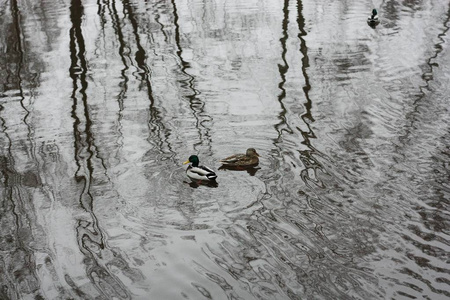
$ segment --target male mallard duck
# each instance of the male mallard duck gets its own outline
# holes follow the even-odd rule
[[[369,17],[367,21],[369,25],[374,26],[375,24],[375,26],[379,24],[379,18],[378,20],[377,10],[375,9],[372,10],[372,15]]]
[[[254,148],[248,148],[246,152],[246,154],[236,154],[220,160],[224,167],[253,167],[257,165],[258,165],[259,161],[258,156],[259,158],[259,155]]]
[[[211,182],[215,181],[217,177],[213,170],[208,167],[204,166],[199,166],[199,158],[195,155],[191,155],[188,160],[182,164],[186,164],[191,163],[186,170],[186,173],[188,177],[192,180]]]

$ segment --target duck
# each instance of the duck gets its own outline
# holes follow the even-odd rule
[[[372,15],[368,18],[367,23],[372,26],[374,26],[378,25],[380,21],[379,20],[377,12],[377,10],[375,9],[372,10]]]
[[[183,163],[183,165],[186,164],[191,163],[186,170],[186,174],[191,180],[196,181],[211,182],[215,182],[215,181],[217,177],[216,173],[210,168],[205,166],[199,166],[199,159],[197,155],[191,155],[188,160]]]
[[[254,148],[248,148],[245,154],[235,154],[225,158],[219,161],[219,162],[223,164],[223,167],[234,168],[238,168],[253,167],[258,165],[259,161],[259,155]]]

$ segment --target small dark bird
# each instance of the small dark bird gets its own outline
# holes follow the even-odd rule
[[[377,10],[375,9],[372,10],[372,15],[368,18],[367,23],[371,26],[373,27],[379,24],[379,20]]]

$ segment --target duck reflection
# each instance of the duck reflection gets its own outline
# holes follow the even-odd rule
[[[222,165],[222,166],[218,168],[218,170],[222,170],[241,171],[246,171],[250,176],[254,176],[259,169],[261,169],[260,167],[252,166],[232,166]]]
[[[190,181],[192,182],[183,181],[188,184],[189,184],[189,186],[193,188],[197,188],[201,186],[204,186],[212,188],[216,188],[218,187],[218,183],[215,181],[211,182],[203,181]]]

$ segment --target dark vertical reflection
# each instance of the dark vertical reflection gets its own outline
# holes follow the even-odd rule
[[[104,31],[104,26],[106,23],[106,18],[105,11],[108,5],[109,5],[109,1],[108,0],[104,1],[100,0],[97,0],[97,8],[98,6],[97,14],[100,18],[101,28],[102,26],[102,31]],[[102,4],[104,3],[105,5]]]
[[[17,79],[18,97],[19,95],[21,106],[27,113],[24,119],[25,124],[26,123],[26,119],[30,112],[25,108],[23,103],[24,97],[22,87],[22,78],[21,73],[23,64],[24,56],[22,45],[22,35],[20,25],[20,13],[17,4],[17,0],[11,0],[11,9],[13,18],[14,30],[16,36],[15,51],[18,55],[17,60],[17,70],[15,76]]]
[[[449,166],[450,156],[450,129],[445,130],[445,113],[439,111],[440,102],[445,92],[440,91],[435,89],[442,86],[439,81],[435,81],[436,70],[440,67],[436,62],[444,48],[445,42],[444,38],[450,30],[450,4],[443,20],[442,28],[437,36],[438,42],[433,45],[433,52],[426,61],[422,76],[424,83],[419,89],[419,94],[411,105],[413,110],[405,116],[408,122],[405,129],[405,133],[399,139],[401,143],[396,146],[396,152],[404,155],[405,164],[412,165],[414,161],[419,161],[421,166],[421,173],[409,175],[410,180],[418,184],[414,187],[416,195],[423,204],[414,207],[420,216],[423,225],[409,225],[410,234],[404,234],[403,238],[419,250],[414,253],[408,253],[408,257],[426,271],[433,270],[436,281],[447,285],[447,289],[442,285],[434,285],[422,274],[416,269],[405,266],[399,272],[422,282],[432,291],[445,297],[450,297],[450,293],[448,287],[449,281],[443,277],[449,272],[439,264],[444,258],[445,249],[441,245],[449,245],[448,232],[450,225],[448,214],[450,207],[449,194],[450,170]],[[425,134],[428,130],[432,131],[434,136],[433,149],[429,148],[430,141]],[[420,147],[419,157],[411,158],[410,154],[416,147]],[[438,262],[428,259],[429,256],[436,258]],[[449,107],[447,102],[443,107]],[[429,150],[422,153],[424,148]],[[387,182],[387,186],[393,182]]]
[[[1,92],[5,92],[11,90],[18,90],[21,83],[21,77],[20,72],[23,60],[23,55],[20,29],[19,12],[16,0],[10,0],[11,19],[11,23],[6,26],[7,30],[1,34],[5,34],[5,53],[2,53],[1,58],[1,62],[3,65],[1,69],[2,76],[1,81],[3,84]],[[5,15],[5,22],[7,19]]]
[[[159,139],[159,143],[158,147],[161,152],[164,152],[164,144],[165,142],[172,158],[176,155],[175,154],[170,144],[169,139],[171,132],[165,125],[162,120],[162,116],[160,110],[155,106],[155,102],[150,75],[150,71],[147,65],[147,54],[141,43],[141,40],[139,34],[139,25],[137,17],[135,14],[133,5],[127,0],[123,0],[124,12],[131,24],[134,37],[136,44],[137,50],[134,58],[140,71],[138,72],[141,82],[145,87],[147,91],[147,96],[150,102],[150,118],[149,122],[150,128],[150,133],[149,142],[152,143],[153,141],[152,135],[156,135]],[[156,132],[156,134],[152,133]]]
[[[289,68],[286,58],[287,48],[286,44],[288,37],[289,11],[289,0],[284,1],[283,13],[282,32],[282,36],[280,39],[282,50],[281,56],[283,63],[278,65],[281,80],[278,86],[281,91],[278,96],[278,100],[281,106],[282,110],[280,114],[281,122],[275,126],[277,131],[279,135],[277,144],[278,142],[279,144],[283,130],[287,130],[291,134],[292,130],[289,126],[286,121],[286,109],[283,101],[286,97],[286,91],[284,87],[286,80],[286,74]],[[287,127],[287,129],[283,129],[282,127]]]
[[[155,21],[159,26],[160,30],[164,37],[164,41],[167,43],[169,40],[169,38],[165,30],[164,25],[161,21],[161,16],[158,12],[158,8],[156,7],[155,7],[155,13],[154,15]],[[160,5],[164,3],[158,3]]]
[[[6,119],[2,116],[4,107],[2,102],[0,108],[0,189],[1,193],[0,206],[0,219],[1,223],[0,234],[0,249],[1,253],[0,264],[0,297],[6,299],[16,299],[24,297],[41,297],[39,290],[39,281],[36,274],[35,258],[33,248],[33,232],[31,227],[34,222],[32,197],[26,188],[27,184],[36,188],[38,184],[29,183],[27,179],[35,179],[35,175],[27,172],[22,174],[16,170],[15,153],[26,149],[18,147],[22,142],[17,140],[19,124],[15,122],[8,128]],[[1,100],[5,100],[4,105],[18,109],[15,113],[20,116],[20,108],[26,112],[23,121],[27,126],[29,134],[29,127],[26,121],[29,112],[25,107],[23,102],[24,98],[22,74],[24,58],[24,51],[22,41],[22,31],[19,6],[16,0],[9,1],[11,13],[11,24],[8,31],[2,33],[7,34],[5,42],[5,48],[0,61],[0,69],[4,70],[0,82],[0,93],[7,92],[9,96],[2,97]],[[6,9],[3,17],[7,20]],[[20,107],[15,103],[20,103]]]
[[[286,81],[286,77],[289,67],[286,57],[287,51],[288,32],[289,18],[289,6],[290,2],[289,0],[285,0],[283,5],[282,34],[281,38],[279,39],[281,47],[281,57],[282,63],[277,65],[280,77],[280,82],[277,84],[280,91],[277,98],[281,108],[278,118],[281,119],[279,123],[274,126],[278,134],[277,138],[275,139],[274,144],[277,148],[276,155],[279,156],[272,164],[280,164],[280,166],[276,165],[271,167],[274,169],[284,169],[286,172],[292,168],[286,160],[285,155],[291,156],[290,152],[287,148],[283,147],[283,133],[292,134],[293,132],[288,122],[288,109],[287,104],[284,103],[286,99],[287,93],[285,87]],[[278,181],[274,186],[270,187],[272,194],[277,189],[282,188]],[[277,181],[281,180],[280,177]],[[286,193],[290,193],[287,190]]]
[[[11,88],[18,91],[15,94],[20,102],[21,107],[24,112],[23,121],[27,128],[27,136],[29,144],[25,146],[25,138],[19,142],[23,145],[19,150],[26,152],[27,156],[33,158],[33,160],[30,164],[31,171],[34,177],[38,178],[37,167],[38,164],[34,152],[35,147],[33,133],[33,127],[29,124],[28,119],[30,115],[30,111],[25,104],[25,97],[24,86],[27,86],[32,89],[36,83],[36,75],[32,74],[27,66],[28,65],[36,63],[35,61],[27,62],[25,60],[25,40],[21,22],[21,14],[16,0],[11,0],[11,8],[12,20],[14,29],[10,33],[15,35],[14,42],[12,50],[15,54],[15,58],[13,61],[16,68],[15,72],[11,74],[9,78],[13,79],[14,84]],[[33,90],[30,90],[28,96],[33,98]]]
[[[5,297],[1,299],[18,299],[26,295],[30,295],[39,297],[39,281],[35,272],[36,268],[33,252],[30,246],[33,237],[30,226],[31,220],[29,216],[32,212],[28,210],[29,206],[32,202],[30,197],[27,193],[23,186],[23,177],[14,169],[15,162],[13,156],[12,141],[7,132],[4,119],[0,116],[0,128],[3,136],[1,146],[6,148],[6,155],[0,154],[0,187],[1,192],[0,217],[2,224],[0,231],[0,251],[2,252],[0,266],[0,276],[2,284],[0,288]]]
[[[309,64],[308,49],[306,45],[306,42],[304,38],[307,34],[305,30],[305,21],[302,12],[303,9],[302,0],[297,0],[297,6],[298,12],[297,17],[297,21],[299,32],[298,37],[300,41],[300,50],[303,56],[302,59],[302,71],[305,82],[303,89],[307,101],[305,104],[306,112],[302,116],[302,118],[309,127],[308,122],[304,119],[309,119],[309,121],[314,122],[314,119],[311,114],[312,102],[309,96],[309,92],[311,88],[309,77],[307,73],[307,69],[309,68]],[[310,129],[308,137],[314,137],[314,135]]]
[[[299,32],[298,37],[300,41],[300,51],[302,54],[302,72],[305,83],[302,89],[306,99],[304,106],[306,110],[301,116],[302,119],[307,126],[308,130],[307,132],[299,128],[298,128],[304,140],[302,143],[306,145],[309,150],[300,151],[300,159],[306,168],[301,173],[301,177],[307,186],[312,179],[316,184],[323,185],[317,178],[317,170],[322,170],[322,166],[313,154],[320,154],[311,144],[310,138],[316,138],[309,124],[314,121],[311,111],[312,107],[312,102],[309,95],[311,88],[309,76],[307,72],[309,65],[308,49],[304,38],[307,34],[305,30],[305,20],[302,12],[303,8],[302,0],[297,0],[297,21]],[[308,170],[312,171],[315,178],[311,178]]]
[[[124,102],[127,96],[129,77],[128,79],[127,73],[129,66],[128,61],[131,61],[129,55],[129,49],[126,45],[124,37],[122,30],[122,27],[116,6],[116,1],[112,0],[110,3],[108,0],[108,6],[109,12],[112,18],[112,24],[118,39],[119,45],[119,55],[121,59],[123,66],[121,71],[121,75],[122,81],[119,83],[120,91],[117,97],[118,104],[119,108],[118,115],[118,127],[119,135],[123,140],[122,126],[122,122],[124,106]],[[119,145],[121,145],[122,141],[118,141]]]
[[[425,83],[424,85],[419,87],[420,92],[418,97],[414,101],[412,105],[414,110],[406,117],[411,122],[407,126],[405,134],[399,139],[405,144],[409,144],[409,137],[416,127],[415,124],[420,118],[420,106],[427,106],[427,103],[423,101],[427,97],[426,91],[430,91],[430,83],[433,79],[433,69],[438,66],[433,62],[443,50],[443,45],[446,41],[442,38],[447,35],[450,28],[450,3],[449,8],[446,13],[446,18],[443,24],[443,31],[437,35],[439,42],[436,43],[433,48],[434,50],[433,54],[426,60],[426,69],[421,76]]]
[[[81,199],[82,206],[87,210],[92,211],[92,198],[89,194],[89,187],[92,171],[91,159],[93,155],[91,148],[93,137],[91,133],[91,122],[88,109],[86,92],[88,85],[86,76],[87,70],[87,63],[85,59],[85,46],[81,28],[81,24],[83,13],[83,7],[80,0],[73,0],[70,7],[72,27],[70,31],[70,44],[71,66],[69,72],[73,82],[73,88],[72,95],[73,105],[72,116],[75,120],[74,124],[75,150],[75,158],[78,168],[76,176],[77,181],[84,181],[84,192],[88,195],[87,199]],[[83,112],[80,119],[78,110]]]
[[[122,112],[124,108],[124,100],[126,96],[128,88],[128,82],[129,80],[126,74],[129,68],[127,61],[130,61],[129,53],[129,49],[126,45],[124,37],[122,30],[122,24],[121,24],[116,6],[116,1],[112,0],[109,6],[112,19],[113,27],[117,36],[119,44],[119,53],[123,66],[121,73],[122,82],[119,85],[121,90],[117,98],[119,105],[119,125],[122,117]]]
[[[205,125],[205,123],[210,123],[213,119],[204,112],[205,104],[202,100],[198,97],[199,93],[194,86],[195,82],[195,78],[187,71],[190,67],[190,64],[183,59],[183,49],[181,45],[180,31],[179,22],[179,18],[176,4],[175,0],[171,0],[172,5],[173,9],[173,15],[175,30],[175,38],[177,50],[176,52],[179,59],[181,63],[181,73],[188,79],[180,81],[183,87],[188,90],[185,96],[189,101],[191,109],[196,120],[196,127],[199,133],[199,141],[193,145],[195,150],[197,150],[197,146],[202,145],[205,140],[207,146],[210,153],[212,152],[211,147],[212,142],[211,137],[208,126]],[[205,129],[203,135],[201,128]]]
[[[80,184],[81,192],[79,200],[81,205],[88,214],[87,218],[78,220],[78,225],[76,229],[78,243],[81,251],[86,257],[85,262],[87,275],[91,281],[105,297],[110,298],[117,297],[121,299],[129,298],[129,293],[123,284],[103,265],[99,263],[102,253],[106,247],[103,233],[99,227],[98,221],[93,210],[94,206],[93,197],[90,191],[92,183],[93,166],[92,162],[93,156],[93,136],[91,130],[92,124],[90,118],[86,92],[88,86],[86,74],[87,74],[87,62],[85,56],[85,46],[83,34],[81,28],[84,8],[79,0],[72,0],[70,8],[70,17],[72,24],[70,31],[70,46],[71,64],[69,72],[73,83],[73,91],[71,97],[73,101],[72,112],[72,116],[74,119],[74,135],[75,161],[78,167],[75,177],[76,181]]]
[[[28,78],[28,83],[30,102],[34,95],[34,89],[37,84],[37,74],[32,74],[26,64],[37,64],[37,62],[33,60],[27,63],[25,60],[25,38],[21,28],[21,23],[20,12],[18,7],[17,0],[11,0],[11,7],[16,38],[15,51],[18,55],[17,64],[17,70],[15,78],[17,78],[17,82],[18,96],[20,100],[21,107],[25,112],[23,119],[24,124],[27,126],[27,137],[29,141],[29,147],[22,147],[22,150],[26,151],[29,157],[33,157],[33,162],[32,164],[34,168],[33,172],[33,176],[39,177],[37,170],[38,163],[35,154],[35,147],[33,126],[27,121],[30,115],[30,111],[25,104],[24,84],[26,87]],[[28,106],[32,106],[31,102]]]
[[[300,51],[302,55],[301,62],[302,74],[305,82],[302,88],[306,101],[303,105],[306,111],[300,116],[309,131],[305,131],[298,127],[296,128],[300,132],[303,139],[301,143],[307,146],[308,150],[299,151],[301,161],[305,167],[301,172],[301,177],[306,185],[310,187],[310,181],[316,184],[323,185],[315,175],[318,169],[323,167],[313,155],[319,152],[311,145],[310,138],[316,138],[309,125],[314,119],[311,114],[312,102],[309,95],[311,88],[309,77],[307,71],[309,66],[308,49],[304,38],[306,35],[304,18],[302,14],[302,2],[299,0],[297,2],[297,16],[296,20],[299,31],[298,38],[300,42]],[[275,126],[279,136],[275,145],[281,142],[283,130],[292,135],[293,132],[286,119],[287,110],[283,101],[286,97],[286,91],[284,87],[286,83],[286,75],[289,69],[289,66],[286,59],[288,34],[289,14],[289,0],[285,0],[283,8],[282,36],[280,40],[282,50],[281,57],[283,64],[279,64],[278,67],[281,80],[278,86],[281,91],[278,97],[282,110],[280,116],[281,122]]]

